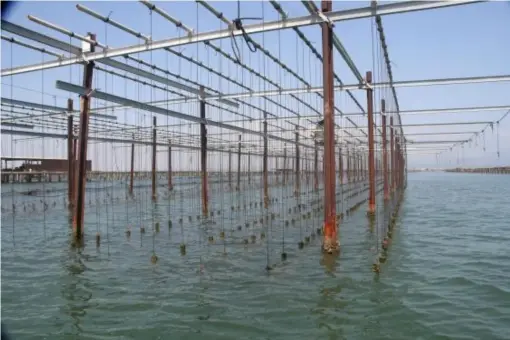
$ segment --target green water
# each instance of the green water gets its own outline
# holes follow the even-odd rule
[[[78,251],[69,246],[69,230],[65,215],[54,208],[45,213],[20,214],[13,220],[11,215],[2,214],[2,321],[16,339],[457,339],[510,339],[510,176],[499,175],[428,173],[411,173],[388,258],[379,276],[374,276],[370,268],[376,251],[377,228],[368,228],[364,206],[343,222],[340,233],[342,248],[340,256],[334,261],[322,259],[318,237],[299,251],[297,241],[317,228],[320,217],[285,228],[280,226],[282,219],[291,218],[282,212],[266,232],[269,245],[258,237],[256,243],[243,246],[240,241],[256,229],[230,232],[231,227],[259,216],[259,207],[232,216],[229,198],[224,198],[224,212],[211,223],[191,228],[186,217],[182,229],[174,217],[172,229],[167,228],[168,210],[175,217],[174,206],[170,207],[164,201],[156,206],[132,206],[126,203],[111,206],[109,212],[88,208],[88,236],[84,249]],[[199,205],[199,197],[173,205],[180,209],[190,208],[195,216]],[[155,234],[150,227],[142,236],[137,227],[155,220],[161,222],[161,231]],[[179,252],[180,242],[187,242],[189,252],[183,257]],[[94,237],[96,230],[101,231],[102,244],[96,248]],[[284,263],[279,259],[283,242],[288,258]],[[149,263],[153,249],[160,259],[156,265]],[[225,245],[218,236],[218,229],[226,229]],[[215,244],[208,244],[204,234],[215,235]],[[126,224],[132,226],[131,238],[125,236]],[[142,209],[150,212],[143,219],[136,216]],[[267,260],[274,268],[268,275],[265,270]]]

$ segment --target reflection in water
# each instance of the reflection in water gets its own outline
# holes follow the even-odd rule
[[[68,275],[63,277],[63,281],[61,291],[63,298],[67,302],[63,312],[68,315],[73,319],[74,333],[75,336],[83,332],[81,325],[81,319],[86,315],[86,311],[89,306],[89,302],[92,296],[91,289],[91,285],[89,280],[85,278],[84,273],[87,268],[83,261],[88,259],[87,255],[82,254],[82,249],[71,247],[64,259],[63,266]]]
[[[320,264],[325,267],[326,271],[326,273],[332,276],[334,276],[334,272],[336,271],[338,255],[334,255],[323,253],[322,257],[320,261]]]
[[[318,328],[326,331],[327,337],[329,339],[346,339],[342,325],[344,320],[338,314],[344,312],[345,303],[341,302],[338,296],[342,289],[341,283],[329,288],[321,288],[319,298],[317,304],[317,308],[312,309],[312,313],[317,315],[317,324]]]

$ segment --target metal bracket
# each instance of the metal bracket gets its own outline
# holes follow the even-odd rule
[[[86,53],[82,53],[81,58],[82,56],[82,58],[86,63],[87,64],[91,63],[90,62],[87,58],[85,54]]]
[[[87,98],[87,99],[91,97],[94,93],[95,91],[94,89],[90,89],[88,92],[81,96],[86,98]]]
[[[316,12],[316,13],[323,21],[327,23],[330,28],[333,28],[334,26],[334,22],[329,19],[323,12],[319,11]]]

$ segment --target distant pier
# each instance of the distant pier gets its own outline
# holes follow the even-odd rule
[[[475,168],[461,168],[449,169],[445,170],[446,172],[450,172],[471,173],[476,173],[497,174],[510,174],[510,166],[506,166],[508,167],[497,167]]]

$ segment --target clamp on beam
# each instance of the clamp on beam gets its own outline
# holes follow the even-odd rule
[[[324,13],[318,10],[316,13],[323,21],[327,23],[330,28],[333,28],[334,26],[334,22],[327,17]]]

